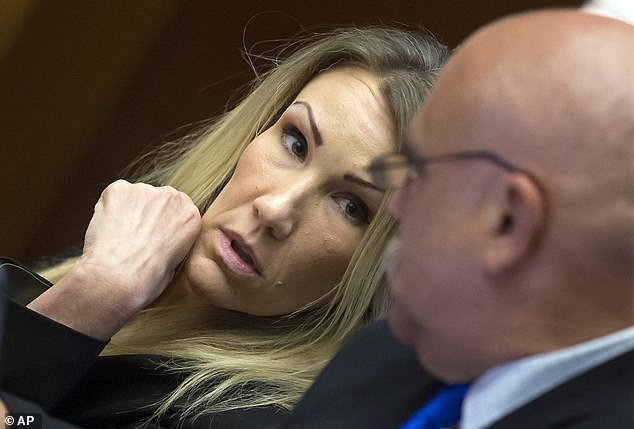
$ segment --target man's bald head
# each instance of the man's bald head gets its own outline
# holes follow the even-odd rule
[[[448,114],[447,109],[468,119],[464,132],[486,140],[501,133],[510,137],[522,137],[521,143],[508,148],[517,151],[522,145],[537,146],[539,141],[528,142],[531,137],[548,138],[582,136],[586,141],[596,137],[604,140],[606,128],[615,128],[612,133],[632,134],[634,126],[634,54],[634,27],[615,20],[573,11],[562,10],[527,13],[501,20],[484,28],[469,38],[457,51],[444,70],[436,86],[430,104],[430,117]],[[481,123],[488,123],[494,127],[490,133],[480,128]],[[569,149],[563,143],[554,147],[546,143],[552,150]],[[436,102],[447,108],[441,110]],[[580,118],[590,121],[580,123]],[[469,127],[471,121],[479,122]]]
[[[633,262],[634,191],[634,27],[613,19],[567,10],[551,10],[522,14],[501,20],[478,31],[461,46],[446,67],[422,115],[417,116],[414,126],[420,133],[435,136],[432,140],[443,142],[445,147],[433,150],[448,151],[471,149],[489,149],[511,160],[533,174],[543,188],[548,206],[552,205],[548,225],[559,246],[580,249],[579,244],[596,233],[594,250],[624,267],[625,258]],[[631,277],[634,264],[629,263],[629,273]],[[448,127],[446,117],[454,124]],[[579,236],[585,227],[587,235]],[[591,256],[580,251],[579,256]]]
[[[438,375],[451,380],[469,379],[504,361],[569,346],[634,324],[634,89],[634,27],[612,19],[568,10],[549,10],[518,15],[495,22],[468,38],[446,65],[426,102],[416,115],[409,130],[407,146],[411,155],[422,157],[469,151],[489,151],[520,168],[514,171],[468,157],[459,162],[433,165],[393,196],[389,210],[400,220],[401,246],[395,256],[392,283],[395,300],[390,322],[398,336],[415,347],[422,363]]]

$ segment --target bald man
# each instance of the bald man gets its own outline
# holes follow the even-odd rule
[[[634,428],[634,27],[613,19],[565,10],[552,10],[517,15],[489,25],[466,40],[446,66],[429,97],[412,122],[403,154],[384,157],[374,163],[375,181],[396,189],[389,208],[400,223],[400,244],[391,258],[391,280],[395,301],[388,321],[397,338],[414,348],[420,364],[447,382],[472,382],[464,404],[460,429],[489,428]]]

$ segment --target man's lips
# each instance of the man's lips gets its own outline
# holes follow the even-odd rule
[[[216,240],[215,246],[219,255],[230,270],[239,275],[248,276],[260,275],[257,259],[252,249],[239,234],[229,230],[221,230]]]

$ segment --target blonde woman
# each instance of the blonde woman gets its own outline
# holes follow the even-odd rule
[[[41,273],[55,284],[27,305],[42,322],[66,331],[63,343],[48,345],[48,369],[36,372],[37,358],[29,357],[14,370],[35,380],[28,388],[2,387],[43,404],[55,415],[85,427],[133,427],[147,420],[158,427],[260,427],[274,422],[290,410],[345,339],[359,327],[385,316],[390,299],[380,268],[381,255],[395,225],[384,210],[385,193],[373,184],[365,168],[373,157],[396,149],[414,112],[428,92],[449,51],[426,32],[374,27],[342,29],[302,39],[280,54],[276,66],[257,78],[250,93],[234,108],[185,140],[166,145],[156,155],[142,159],[143,169],[126,181],[118,181],[108,186],[100,198],[87,231],[82,256]]]

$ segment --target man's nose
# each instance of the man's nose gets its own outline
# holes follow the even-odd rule
[[[277,192],[269,192],[256,198],[253,203],[253,211],[261,226],[271,231],[272,235],[278,239],[283,239],[289,236],[296,226],[302,199],[306,197],[306,191],[305,187],[297,183],[281,189]]]

